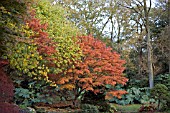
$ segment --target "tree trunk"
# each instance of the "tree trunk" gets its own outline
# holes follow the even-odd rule
[[[170,0],[168,0],[168,19],[169,17],[168,21],[169,19],[168,28],[170,28]],[[169,49],[169,54],[168,58],[169,62],[168,61],[169,67],[169,75],[170,73],[170,51]],[[168,38],[170,41],[170,33],[168,31]]]
[[[160,111],[160,98],[158,101],[158,106],[157,110]]]
[[[142,50],[143,46],[142,42],[143,40],[142,41],[143,35],[142,36],[143,30],[142,26],[143,27],[141,24],[140,24],[138,25],[140,26],[138,29],[137,27],[137,32],[139,28],[140,28],[139,37],[139,45],[140,43],[139,48],[139,67],[138,72],[139,76],[142,76],[143,67],[142,66],[142,61],[143,61],[142,57],[143,53]],[[139,19],[138,20],[139,22]]]
[[[142,76],[142,48],[140,44],[139,53],[139,61],[138,74],[140,76]]]
[[[120,42],[120,34],[121,30],[120,29],[120,25],[119,20],[117,20],[118,24],[118,32],[117,39],[118,49],[117,47],[118,53],[122,54],[121,53]]]
[[[147,44],[148,58],[148,64],[149,78],[149,84],[150,88],[153,88],[154,84],[153,79],[153,73],[152,60],[152,50],[150,40],[150,32],[148,28],[147,39]],[[149,26],[148,25],[148,27],[149,27]]]
[[[111,23],[112,27],[111,32],[111,42],[113,42],[114,37],[113,37],[114,25],[112,18],[111,19]]]
[[[168,2],[168,19],[169,17],[168,21],[169,23],[168,24],[170,27],[170,0]]]
[[[154,84],[153,78],[153,74],[152,59],[152,48],[150,38],[150,32],[149,23],[149,19],[148,15],[149,17],[148,13],[149,15],[149,10],[147,10],[146,1],[147,0],[143,0],[144,4],[144,8],[145,18],[145,27],[146,31],[147,35],[146,33],[147,37],[147,52],[148,56],[147,54],[148,59],[147,57],[148,62],[148,66],[149,80],[149,87],[152,88],[153,88]]]
[[[170,60],[168,61],[169,69],[169,75],[170,73]]]

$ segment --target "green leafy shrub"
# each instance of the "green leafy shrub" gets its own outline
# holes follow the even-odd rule
[[[152,90],[151,88],[151,95],[154,99],[158,101],[158,106],[157,107],[159,111],[160,109],[160,105],[162,102],[163,106],[166,106],[170,101],[170,94],[167,87],[163,84],[156,84]]]
[[[154,99],[147,95],[142,95],[141,98],[140,103],[141,101],[141,105],[142,104],[155,103],[155,99]]]
[[[123,105],[132,104],[136,104],[151,103],[149,102],[153,103],[156,101],[152,98],[150,98],[150,89],[148,88],[139,88],[133,87],[129,89],[127,89],[128,94],[124,95],[123,94],[121,99],[115,98],[115,97],[110,100],[110,102],[116,102],[118,104]],[[120,86],[119,87],[120,89]]]
[[[148,78],[146,78],[136,79],[134,76],[132,79],[131,77],[129,81],[128,82],[128,86],[126,87],[130,88],[134,87],[139,88],[147,87],[149,84],[148,85],[149,81]]]
[[[98,107],[90,104],[82,104],[81,107],[82,110],[81,113],[99,113]]]
[[[168,89],[170,92],[170,74],[160,74],[162,75],[157,75],[155,78],[154,82],[156,83],[154,84],[164,84]]]
[[[25,108],[29,106],[32,106],[37,103],[41,102],[50,104],[54,103],[55,100],[56,102],[56,99],[50,95],[55,92],[57,89],[53,87],[50,87],[49,84],[44,81],[30,80],[20,79],[19,81],[19,79],[14,81],[15,85],[16,85],[15,92],[14,100],[16,104],[20,105],[21,108]]]
[[[111,110],[111,106],[110,105],[107,101],[106,99],[105,101],[105,93],[99,93],[95,94],[95,93],[91,91],[87,91],[87,93],[86,91],[81,102],[83,104],[88,104],[98,106],[98,110],[101,112],[109,112]]]

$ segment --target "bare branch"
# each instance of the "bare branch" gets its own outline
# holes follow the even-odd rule
[[[151,3],[152,5],[151,0],[150,1],[150,5],[148,10],[148,14],[151,8]]]
[[[142,6],[143,6],[142,2],[138,1],[140,0],[135,0]]]
[[[117,4],[119,5],[126,8],[131,9],[134,11],[136,11],[134,12],[138,14],[142,17],[143,16],[141,12],[140,14],[139,11],[137,11],[133,6],[132,8],[130,4],[130,6],[126,6],[119,3]]]
[[[112,15],[111,15],[104,24],[101,31],[102,33],[104,29],[107,24],[112,17]]]

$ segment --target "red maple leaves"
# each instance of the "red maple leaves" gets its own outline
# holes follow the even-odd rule
[[[29,38],[33,38],[34,39],[34,43],[38,45],[38,52],[41,54],[45,54],[50,55],[55,53],[56,52],[55,48],[54,44],[55,45],[54,41],[48,37],[48,33],[44,31],[46,30],[48,25],[47,23],[41,24],[39,19],[35,18],[35,12],[33,9],[32,12],[29,14],[31,14],[31,18],[28,20],[27,21],[29,27],[34,33],[34,35]]]

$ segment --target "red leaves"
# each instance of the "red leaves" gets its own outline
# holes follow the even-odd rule
[[[9,64],[8,60],[0,60],[0,68],[8,64]]]
[[[35,18],[35,12],[34,10],[29,14],[31,14],[31,18],[30,19],[25,22],[27,22],[29,27],[34,33],[34,35],[29,38],[33,38],[34,40],[34,44],[35,42],[38,46],[38,52],[41,54],[45,54],[50,55],[55,53],[56,52],[55,47],[55,43],[48,37],[48,33],[43,31],[44,30],[46,30],[48,25],[47,23],[41,24],[39,19]]]

